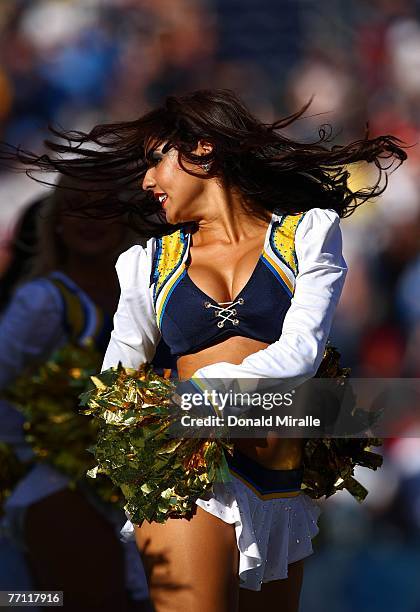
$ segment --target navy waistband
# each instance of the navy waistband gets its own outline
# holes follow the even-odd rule
[[[272,469],[264,467],[235,448],[233,456],[226,452],[225,455],[230,469],[233,474],[238,477],[258,494],[263,495],[275,495],[279,493],[284,493],[300,491],[303,477],[303,467],[296,469],[287,470],[283,469]]]

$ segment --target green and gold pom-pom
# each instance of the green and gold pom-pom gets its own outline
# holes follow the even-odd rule
[[[26,442],[30,445],[35,455],[35,460],[48,462],[71,479],[71,487],[83,481],[96,490],[97,494],[105,501],[117,502],[123,499],[120,491],[106,478],[99,479],[94,483],[86,475],[87,470],[94,466],[94,461],[87,449],[95,443],[98,433],[98,422],[94,419],[87,419],[78,412],[79,396],[86,389],[92,375],[100,369],[102,358],[91,339],[87,339],[83,346],[70,343],[57,350],[46,362],[27,371],[5,390],[2,395],[25,415],[24,429]]]
[[[382,439],[364,436],[360,438],[351,437],[307,439],[305,444],[303,462],[304,469],[302,489],[306,494],[313,498],[329,497],[338,491],[346,489],[360,504],[369,492],[354,477],[354,470],[357,465],[375,470],[382,465],[383,459],[381,455],[370,450],[382,445]],[[341,398],[346,391],[346,382],[350,374],[350,369],[340,367],[340,354],[334,346],[327,345],[322,362],[316,374],[318,378],[331,379],[331,383],[337,388],[341,390]],[[375,413],[366,413],[347,406],[349,426],[353,425],[356,430],[361,431],[370,423],[371,425],[380,415],[380,410]]]
[[[91,450],[98,464],[88,472],[95,479],[101,474],[109,477],[115,486],[120,487],[126,500],[125,508],[136,525],[144,520],[163,523],[169,518],[191,517],[196,500],[206,494],[215,482],[231,481],[224,451],[233,452],[233,444],[226,439],[173,438],[169,435],[171,423],[180,416],[174,410],[173,397],[176,387],[173,382],[156,374],[150,364],[144,364],[137,370],[125,368],[121,364],[91,377],[91,388],[80,396],[84,414],[93,416],[98,428],[98,438]],[[375,470],[382,464],[382,457],[369,449],[382,444],[381,439],[364,437],[360,438],[322,438],[305,440],[303,460],[304,471],[302,490],[313,498],[327,497],[345,488],[361,503],[368,491],[354,478],[354,469],[358,464]],[[327,346],[322,363],[317,373],[318,377],[331,378],[331,384],[345,392],[350,369],[339,367],[339,352],[333,346]],[[358,414],[352,412],[351,416],[357,427],[361,422]]]
[[[363,501],[368,493],[367,489],[360,484],[354,477],[354,468],[358,465],[375,470],[382,465],[382,455],[372,452],[371,448],[382,445],[382,441],[377,438],[320,438],[307,440],[304,449],[304,472],[302,490],[308,495],[313,498],[329,497],[338,491],[346,489],[359,503]]]
[[[187,518],[193,515],[196,500],[207,492],[215,481],[231,480],[224,452],[231,449],[228,443],[219,439],[175,438],[170,436],[170,425],[178,418],[171,398],[175,391],[175,383],[154,373],[152,365],[144,364],[137,370],[125,368],[120,363],[117,368],[111,368],[92,378],[93,387],[81,396],[81,406],[89,406],[83,412],[88,415],[94,415],[101,423],[98,439],[92,450],[98,465],[88,473],[94,478],[101,473],[110,477],[115,485],[120,487],[126,499],[125,508],[134,524],[141,524],[144,520],[163,523],[169,518]]]

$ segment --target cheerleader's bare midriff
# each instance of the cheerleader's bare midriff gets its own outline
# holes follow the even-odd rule
[[[267,347],[268,344],[260,341],[238,336],[234,336],[216,344],[191,354],[179,357],[177,361],[178,376],[180,380],[187,380],[200,368],[223,361],[238,365],[249,355]],[[301,466],[302,458],[302,440],[297,438],[289,439],[272,437],[270,435],[264,438],[237,438],[233,440],[234,444],[240,451],[266,468],[275,469],[295,469]]]

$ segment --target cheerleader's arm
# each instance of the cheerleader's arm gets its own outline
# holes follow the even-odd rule
[[[143,363],[151,362],[155,354],[157,345],[160,339],[160,332],[156,322],[149,282],[152,257],[153,243],[153,238],[148,241],[145,248],[139,245],[135,245],[120,255],[117,261],[116,266],[121,292],[117,309],[113,320],[114,326],[105,355],[102,367],[102,371],[114,366],[121,362],[123,366],[136,369]]]

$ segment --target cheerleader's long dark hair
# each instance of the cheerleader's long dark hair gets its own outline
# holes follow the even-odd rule
[[[234,188],[242,195],[244,205],[250,213],[263,218],[264,212],[279,208],[289,213],[300,212],[316,207],[334,209],[341,217],[348,216],[361,204],[381,194],[387,186],[387,171],[403,162],[407,156],[399,139],[391,135],[370,138],[367,129],[363,138],[345,145],[331,145],[331,130],[324,126],[319,129],[319,139],[312,143],[296,142],[281,132],[304,114],[310,103],[295,113],[271,124],[258,121],[231,90],[198,90],[187,95],[168,97],[164,106],[151,111],[134,121],[98,125],[89,132],[72,131],[68,132],[50,128],[54,138],[45,142],[49,153],[39,156],[21,149],[5,152],[0,157],[4,163],[19,160],[30,176],[35,177],[34,171],[55,171],[88,183],[90,192],[97,185],[98,201],[90,206],[89,214],[109,217],[129,213],[129,223],[144,233],[164,233],[175,226],[164,223],[164,212],[151,194],[141,189],[142,180],[152,161],[153,149],[166,142],[165,151],[174,146],[178,151],[179,165],[191,174],[203,177],[203,169],[189,170],[182,164],[186,161],[198,166],[211,161],[211,168],[205,178],[218,177],[227,187]],[[377,166],[377,179],[373,185],[354,191],[349,185],[349,166],[358,162],[366,162]],[[193,155],[199,139],[213,144],[213,151],[207,156]]]

